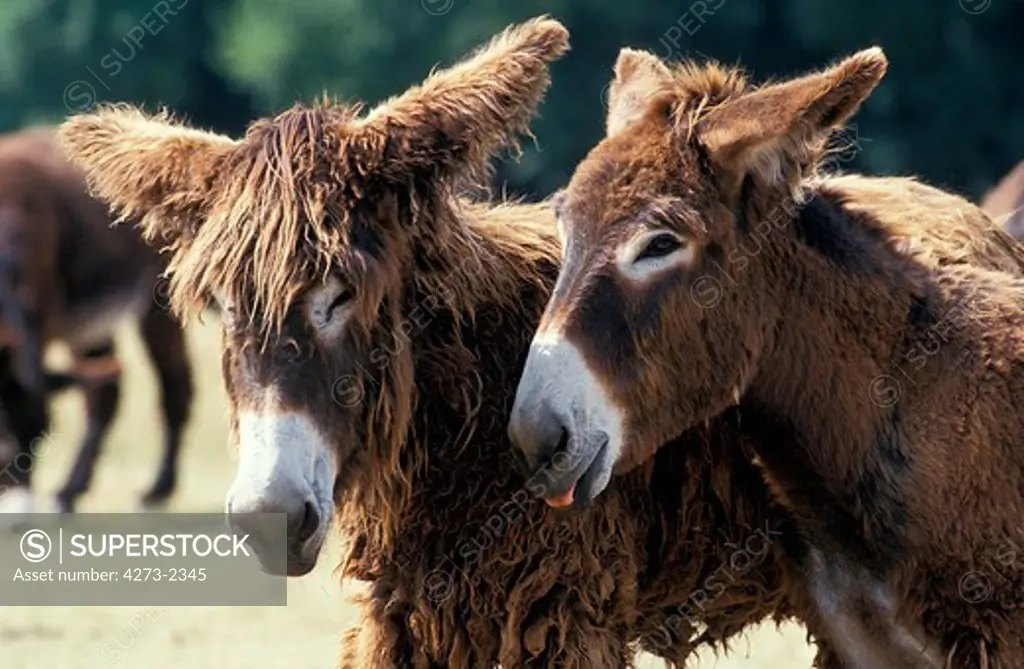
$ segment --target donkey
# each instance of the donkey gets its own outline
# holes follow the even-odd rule
[[[883,76],[888,64],[882,50],[869,48],[820,73],[750,90],[737,72],[687,63],[674,70],[649,53],[620,53],[607,137],[581,162],[557,205],[565,252],[563,268],[528,356],[510,420],[510,433],[534,465],[554,456],[576,464],[546,491],[558,504],[585,504],[607,487],[611,475],[644,460],[668,438],[725,412],[736,412],[757,435],[751,456],[800,531],[786,545],[792,596],[813,634],[832,647],[831,667],[1021,667],[1024,661],[1024,579],[1017,557],[1024,542],[1024,431],[1020,420],[1024,385],[1024,283],[1019,272],[964,263],[928,261],[898,229],[904,219],[938,223],[971,210],[967,202],[908,180],[821,176],[815,173],[825,135],[850,117]],[[1008,253],[1019,260],[1022,252],[1003,234]]]
[[[112,334],[121,317],[139,318],[141,334],[160,380],[165,424],[163,455],[158,475],[142,499],[144,505],[162,504],[173,492],[176,478],[176,461],[192,395],[191,377],[181,326],[162,302],[158,280],[166,262],[133,229],[113,229],[107,206],[89,196],[83,173],[67,162],[52,128],[35,128],[0,137],[0,330],[4,331],[0,347],[0,437],[8,446],[1,461],[4,511],[32,512],[31,476],[36,456],[34,443],[48,427],[48,396],[54,391],[74,384],[84,389],[88,416],[87,430],[69,478],[55,499],[59,511],[72,512],[79,496],[86,491],[106,433],[115,414],[119,393],[119,371]],[[58,341],[67,345],[76,364],[70,372],[56,373],[44,369],[43,357],[47,346]]]
[[[1024,239],[1024,161],[1022,161],[985,195],[980,205],[985,212],[995,220],[1002,221],[1006,231],[1018,239]]]
[[[305,575],[316,563],[332,513],[348,544],[341,573],[371,583],[361,623],[342,636],[341,667],[553,667],[597,669],[631,667],[637,645],[681,667],[699,644],[721,645],[752,622],[785,618],[786,604],[775,557],[784,521],[753,465],[717,455],[747,445],[734,420],[723,419],[664,448],[652,463],[613,485],[601,503],[568,517],[534,500],[546,481],[511,477],[517,457],[504,432],[520,370],[558,271],[558,240],[549,204],[473,203],[457,194],[485,175],[490,157],[524,131],[548,83],[548,64],[567,50],[567,31],[553,20],[538,19],[508,31],[475,55],[368,113],[325,102],[258,121],[238,140],[184,127],[165,114],[150,117],[124,105],[70,118],[60,131],[73,160],[84,168],[95,191],[125,217],[139,217],[148,239],[170,246],[170,301],[183,319],[216,302],[223,317],[223,373],[240,467],[225,501],[228,512],[283,512],[289,519],[287,574]]]

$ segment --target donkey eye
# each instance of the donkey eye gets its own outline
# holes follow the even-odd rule
[[[328,318],[332,316],[335,310],[347,304],[354,296],[353,290],[345,289],[335,297],[331,303],[328,306],[325,313]]]
[[[663,257],[668,255],[683,247],[683,243],[677,236],[666,233],[653,237],[636,257],[634,262]]]

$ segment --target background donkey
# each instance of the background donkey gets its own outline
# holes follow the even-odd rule
[[[31,477],[35,459],[33,440],[41,437],[48,424],[48,392],[77,381],[85,391],[88,416],[87,430],[68,480],[55,497],[59,510],[72,511],[77,497],[86,490],[105,435],[115,413],[120,393],[112,331],[124,316],[139,318],[142,338],[159,377],[165,422],[164,451],[157,478],[141,500],[146,506],[167,500],[175,486],[177,456],[192,397],[191,373],[186,356],[183,330],[164,305],[158,278],[166,264],[158,253],[143,242],[137,229],[113,229],[107,206],[89,196],[82,173],[67,162],[52,130],[40,128],[0,137],[0,325],[4,334],[0,350],[0,420],[9,445],[3,463],[6,511],[25,512],[32,510]],[[59,376],[45,371],[43,359],[47,344],[66,343],[75,361],[75,371]]]

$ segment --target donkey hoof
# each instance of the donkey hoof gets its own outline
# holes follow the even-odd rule
[[[167,482],[159,479],[142,497],[140,503],[142,508],[147,509],[161,509],[167,506],[169,500],[173,493],[175,485],[174,482]]]
[[[168,495],[148,493],[139,499],[136,505],[138,511],[142,512],[159,511],[164,509],[168,503]]]
[[[45,511],[50,513],[63,514],[69,514],[74,513],[74,501],[70,498],[58,495],[51,499],[49,506]]]

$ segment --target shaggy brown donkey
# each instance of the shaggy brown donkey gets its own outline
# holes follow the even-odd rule
[[[470,204],[454,194],[526,125],[548,82],[547,64],[566,49],[566,31],[554,21],[539,20],[507,33],[475,56],[363,116],[337,105],[296,108],[255,124],[240,141],[212,135],[120,107],[72,118],[62,130],[74,160],[85,167],[96,190],[125,214],[141,216],[149,236],[173,247],[171,301],[183,314],[195,313],[216,296],[224,307],[223,371],[241,465],[227,499],[231,510],[280,510],[293,516],[289,573],[305,574],[316,561],[332,511],[352,546],[344,574],[371,582],[363,622],[344,637],[341,667],[557,667],[594,669],[630,666],[637,644],[681,666],[697,643],[719,642],[778,611],[783,600],[773,557],[782,523],[754,466],[717,455],[744,446],[735,422],[724,419],[663,449],[656,462],[614,485],[601,503],[573,517],[553,512],[533,498],[544,483],[511,477],[515,457],[505,434],[505,421],[529,344],[557,273],[558,246],[553,216],[547,206]]]
[[[139,317],[142,337],[160,379],[165,421],[164,453],[156,481],[142,499],[147,505],[162,502],[174,491],[177,454],[191,399],[191,383],[181,327],[154,291],[165,262],[131,229],[112,229],[107,206],[89,196],[82,173],[67,162],[51,129],[33,129],[0,137],[0,322],[6,335],[0,347],[0,438],[10,445],[0,460],[0,485],[9,489],[2,499],[5,511],[28,512],[32,510],[30,479],[38,453],[35,442],[48,426],[47,395],[57,385],[65,386],[74,379],[64,375],[63,379],[43,370],[43,355],[47,345],[59,341],[69,346],[79,372],[95,378],[84,387],[88,417],[87,431],[69,478],[57,496],[58,508],[71,512],[78,496],[86,490],[105,434],[115,414],[119,387],[112,331],[123,315]]]
[[[676,434],[728,410],[755,434],[753,458],[799,528],[799,541],[787,541],[796,610],[806,611],[808,627],[837,651],[822,663],[848,667],[1024,667],[1024,576],[1017,558],[1024,543],[1024,432],[1020,423],[1024,385],[1024,286],[1017,272],[929,260],[888,223],[908,218],[939,223],[970,209],[968,204],[903,179],[817,178],[812,174],[826,133],[848,119],[885,73],[887,59],[875,48],[858,54],[823,72],[750,91],[737,72],[688,64],[673,70],[649,54],[627,51],[620,56],[607,136],[580,165],[558,207],[566,251],[562,271],[526,364],[512,416],[511,432],[535,464],[552,455],[577,464],[548,489],[556,503],[585,502],[602,492],[613,471],[627,470]]]
[[[991,190],[984,197],[980,206],[993,219],[1002,222],[1006,230],[1017,239],[1024,239],[1024,160],[1010,172]]]

